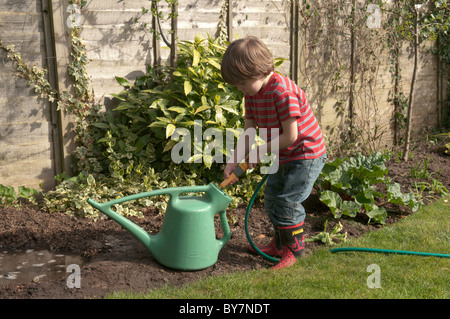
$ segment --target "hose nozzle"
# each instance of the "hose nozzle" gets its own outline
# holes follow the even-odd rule
[[[248,163],[244,162],[245,163],[241,163],[238,167],[236,167],[232,174],[220,184],[220,186],[222,189],[229,185],[235,178],[237,178],[243,174],[248,168]]]

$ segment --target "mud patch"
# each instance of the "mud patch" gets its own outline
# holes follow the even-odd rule
[[[25,251],[11,251],[5,250],[0,252],[0,286],[5,283],[22,284],[32,282],[44,282],[66,277],[66,272],[70,265],[82,266],[83,260],[81,256],[71,254],[67,255],[61,254],[54,254],[46,250],[38,250],[28,249]]]

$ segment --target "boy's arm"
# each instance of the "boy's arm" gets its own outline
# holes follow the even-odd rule
[[[295,142],[298,137],[297,118],[295,117],[291,117],[282,122],[282,128],[283,132],[273,139],[263,147],[266,147],[265,152],[270,153],[274,153],[278,154],[280,150],[291,145],[291,144]],[[261,159],[258,155],[263,155],[265,154],[260,154],[259,147],[255,147],[250,153],[248,157],[252,159],[258,159],[255,164],[254,160],[249,163],[249,169],[255,166],[259,163]]]
[[[297,118],[295,117],[291,117],[286,120],[282,122],[283,133],[278,136],[278,142],[275,137],[269,144],[268,142],[267,151],[268,153],[272,152],[272,148],[276,152],[280,151],[279,150],[289,146],[296,141],[298,137]]]
[[[245,119],[244,126],[244,131],[239,138],[237,142],[237,145],[228,163],[231,164],[238,164],[245,158],[254,142],[256,137],[256,121],[254,120]]]
[[[256,134],[245,134],[243,132],[238,140],[237,145],[226,166],[224,170],[224,177],[227,178],[231,174],[241,161],[245,158],[248,153],[251,146],[256,138]],[[244,132],[256,132],[256,120],[245,119],[244,126]],[[234,179],[230,184],[234,183],[239,179]],[[248,129],[254,129],[249,131]]]

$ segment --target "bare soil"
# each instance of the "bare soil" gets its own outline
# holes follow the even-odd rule
[[[217,263],[207,269],[195,271],[178,271],[160,265],[153,257],[133,236],[112,220],[100,220],[96,222],[88,219],[77,219],[61,213],[48,213],[38,207],[24,206],[20,208],[0,207],[0,251],[7,250],[45,249],[55,253],[73,253],[83,257],[81,268],[81,288],[69,288],[66,281],[70,273],[63,273],[60,278],[49,280],[44,279],[26,282],[19,282],[12,280],[0,279],[0,299],[71,299],[100,298],[115,291],[138,291],[143,292],[163,286],[167,284],[176,286],[194,282],[206,277],[271,267],[273,263],[261,257],[248,252],[248,243],[245,232],[244,218],[246,210],[245,206],[228,210],[232,237],[220,252]],[[426,158],[429,172],[450,190],[450,156],[444,155],[438,148],[421,145],[412,150],[414,157],[408,162],[399,162],[392,158],[388,163],[389,175],[402,185],[405,192],[413,188],[414,181],[420,181],[411,178],[410,167],[415,167]],[[313,192],[310,197],[304,204],[306,208],[305,230],[307,238],[323,231],[324,222],[328,219],[328,232],[338,222]],[[249,230],[252,239],[256,244],[267,242],[271,236],[271,226],[262,208],[255,205],[250,213]],[[366,215],[360,215],[353,219],[340,219],[349,237],[358,237],[367,232],[379,229],[380,225],[368,224]],[[158,233],[164,217],[157,209],[149,208],[144,212],[145,218],[131,220],[152,234]],[[390,212],[387,221],[388,226],[412,213],[408,208],[390,207],[397,212]],[[313,242],[307,244],[305,249],[306,255],[311,254],[321,243]],[[218,235],[221,231],[220,222],[216,222]],[[423,192],[424,198],[429,194]]]

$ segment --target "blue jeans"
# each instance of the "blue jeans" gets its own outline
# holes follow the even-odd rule
[[[266,184],[264,194],[265,212],[269,217],[274,226],[285,226],[296,225],[304,221],[306,215],[305,210],[302,204],[309,196],[311,192],[315,182],[326,162],[327,158],[325,154],[317,159],[307,160],[297,160],[280,165],[277,172],[269,175]]]

